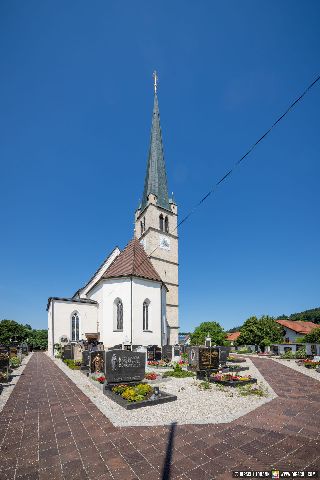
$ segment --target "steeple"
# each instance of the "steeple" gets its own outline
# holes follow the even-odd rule
[[[167,180],[164,156],[162,139],[160,121],[160,117],[157,93],[157,75],[154,71],[154,101],[150,144],[144,188],[141,206],[141,210],[143,210],[147,204],[149,194],[154,194],[157,198],[157,205],[170,211],[169,196],[168,198]]]

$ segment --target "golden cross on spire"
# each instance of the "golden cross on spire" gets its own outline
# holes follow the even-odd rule
[[[154,82],[154,91],[156,95],[157,93],[158,79],[157,72],[155,71],[153,72]]]

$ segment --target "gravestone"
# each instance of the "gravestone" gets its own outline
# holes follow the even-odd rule
[[[161,352],[161,348],[156,345],[152,345],[147,347],[147,360],[150,361],[157,361],[161,360],[162,353]]]
[[[73,348],[73,357],[74,361],[82,361],[82,352],[83,350],[81,345],[79,344],[75,344]]]
[[[230,347],[220,346],[219,347],[219,361],[221,365],[226,365],[227,359],[230,353]]]
[[[62,348],[62,359],[66,359],[71,360],[73,358],[72,349],[72,345],[70,344],[65,344]]]
[[[90,367],[90,354],[89,350],[85,350],[83,351],[82,352],[82,357],[81,370],[85,371],[89,371]]]
[[[0,352],[0,369],[9,367],[9,354],[8,356],[7,352]]]
[[[115,350],[113,351],[109,351],[105,353],[105,373],[108,384],[123,382],[126,383],[134,382],[135,383],[140,382],[144,379],[146,359],[145,358],[145,353],[122,350]]]
[[[12,357],[18,356],[17,355],[18,351],[16,347],[10,347],[9,352],[10,359]]]
[[[90,354],[90,369],[91,373],[98,372],[104,372],[105,370],[105,356],[106,352],[102,350],[98,351],[91,351]]]
[[[176,357],[180,357],[180,347],[177,345],[176,344],[173,348],[173,356]]]
[[[216,347],[207,347],[195,346],[189,348],[188,355],[188,362],[191,369],[196,371],[205,370],[211,370],[219,368],[219,349]]]
[[[172,353],[173,348],[172,345],[164,345],[162,348],[162,360],[170,362],[172,360],[173,354],[172,356],[173,352]]]
[[[23,355],[26,355],[28,352],[28,344],[24,342],[21,345],[21,350]]]

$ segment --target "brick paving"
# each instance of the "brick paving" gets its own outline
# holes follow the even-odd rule
[[[255,364],[278,395],[275,399],[232,423],[216,425],[183,425],[159,427],[115,427],[57,366],[43,353],[34,353],[0,416],[0,480],[50,479],[139,480],[175,479],[188,480],[231,479],[231,470],[270,470],[273,466],[279,469],[296,470],[307,469],[320,470],[320,448],[318,443],[320,438],[320,384],[311,378],[268,359],[253,358]],[[173,448],[167,449],[169,443]]]

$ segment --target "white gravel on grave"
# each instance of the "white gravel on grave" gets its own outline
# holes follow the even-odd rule
[[[9,398],[12,393],[15,386],[18,382],[24,369],[29,361],[32,355],[32,352],[23,358],[22,363],[18,368],[14,369],[13,368],[12,376],[13,376],[10,382],[6,383],[1,383],[2,386],[3,384],[3,390],[1,394],[0,395],[0,412],[2,411]]]
[[[200,390],[198,386],[201,382],[192,378],[177,379],[173,378],[164,382],[158,381],[159,387],[166,392],[177,395],[177,400],[166,404],[149,406],[133,410],[126,410],[108,398],[83,374],[78,370],[70,370],[60,359],[52,359],[55,363],[99,409],[115,426],[147,426],[166,425],[175,422],[179,424],[213,424],[230,422],[257,408],[265,403],[270,401],[277,396],[250,359],[246,359],[246,366],[250,367],[249,371],[242,372],[258,379],[258,384],[262,384],[268,393],[266,397],[256,397],[252,396],[242,397],[238,394],[236,388],[228,387],[220,388],[215,385],[209,390]],[[147,368],[147,371],[153,371],[160,373],[158,369]]]
[[[276,358],[272,358],[272,360],[276,362],[284,365],[290,368],[310,377],[316,380],[320,381],[320,372],[318,372],[314,369],[309,369],[296,363],[296,360],[292,359],[287,360],[283,359]]]

